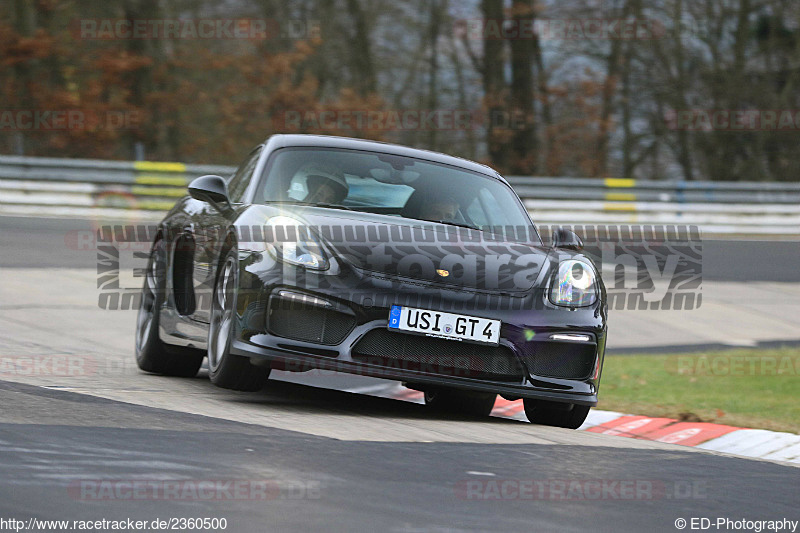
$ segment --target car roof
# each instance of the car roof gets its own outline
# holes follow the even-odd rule
[[[376,152],[409,157],[460,167],[492,177],[506,183],[505,179],[491,167],[465,159],[437,152],[378,141],[344,137],[306,134],[278,134],[270,136],[264,143],[270,149],[275,149],[287,147],[317,147],[359,150]]]

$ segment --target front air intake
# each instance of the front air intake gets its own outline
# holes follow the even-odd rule
[[[423,336],[392,332],[384,328],[369,330],[356,344],[351,351],[353,360],[377,366],[424,372],[430,374],[508,382],[521,382],[525,373],[522,366],[510,349],[504,346],[484,345]]]
[[[577,342],[533,341],[525,343],[522,347],[523,360],[530,374],[534,376],[567,379],[587,379],[592,373],[596,358],[597,346],[594,342]]]
[[[267,313],[267,331],[273,335],[289,339],[327,345],[336,345],[342,342],[355,326],[356,322],[355,316],[345,310],[340,310],[325,300],[297,293],[281,291],[270,298]]]

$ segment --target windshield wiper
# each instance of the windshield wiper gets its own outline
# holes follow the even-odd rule
[[[352,210],[352,208],[340,204],[322,203],[315,203],[311,204],[311,203],[307,205],[310,205],[316,207],[320,207],[336,209],[351,210]]]
[[[443,221],[439,221],[433,220],[435,221],[430,221],[432,222],[444,224],[459,227],[475,230],[480,231],[482,231],[481,228],[472,225],[456,222]]]

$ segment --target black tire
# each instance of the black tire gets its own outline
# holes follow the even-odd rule
[[[492,410],[496,399],[496,394],[465,391],[448,388],[429,388],[424,391],[425,403],[432,409],[438,412],[453,414],[466,415],[472,417],[488,417]]]
[[[270,368],[253,366],[247,358],[230,353],[231,343],[235,330],[236,314],[236,302],[239,270],[237,253],[235,247],[225,251],[217,275],[213,292],[207,351],[208,355],[209,377],[213,385],[232,390],[254,392],[263,388],[270,374]]]
[[[526,415],[531,423],[571,429],[578,429],[584,422],[590,410],[590,406],[579,405],[566,403],[559,403],[540,400],[524,399],[524,406]]]
[[[192,377],[196,375],[202,363],[204,356],[202,351],[190,348],[169,345],[161,341],[158,333],[161,307],[165,299],[166,283],[166,250],[163,240],[160,239],[154,243],[148,263],[137,319],[135,343],[136,347],[136,360],[139,368],[147,372],[180,377]]]

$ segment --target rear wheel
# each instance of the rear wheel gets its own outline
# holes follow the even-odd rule
[[[579,428],[584,422],[590,410],[590,406],[571,404],[529,399],[524,399],[524,407],[526,415],[530,422],[536,424],[573,429]]]
[[[476,417],[486,417],[491,413],[496,399],[496,394],[465,391],[448,388],[431,388],[424,391],[424,397],[426,405],[435,410],[441,412],[466,415]]]
[[[235,249],[229,249],[217,276],[212,304],[208,341],[208,356],[209,376],[212,383],[223,388],[242,391],[256,391],[261,389],[269,378],[270,369],[252,365],[248,359],[231,353],[231,345],[235,329],[236,311],[235,307],[238,287],[238,257]]]
[[[204,355],[200,350],[169,345],[160,340],[159,331],[160,310],[165,298],[166,282],[166,248],[163,240],[159,239],[154,245],[148,262],[139,310],[137,315],[136,336],[136,359],[138,367],[144,371],[172,376],[191,377],[196,375],[202,363]]]

